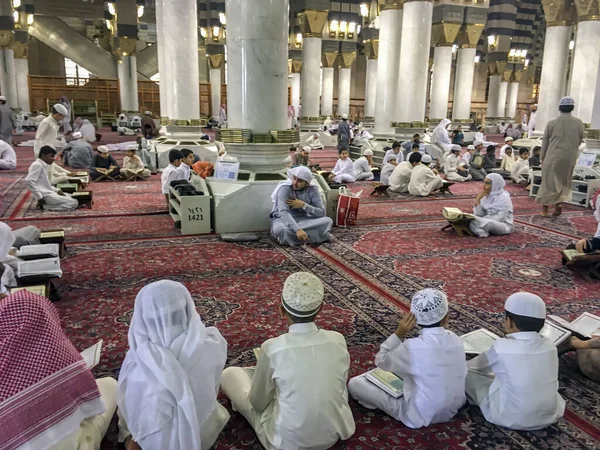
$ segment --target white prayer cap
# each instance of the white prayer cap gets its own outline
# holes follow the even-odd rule
[[[432,157],[429,155],[427,154],[423,155],[423,156],[421,160],[422,163],[427,164],[432,162]]]
[[[312,316],[318,312],[323,302],[324,292],[324,288],[320,280],[313,274],[306,272],[298,272],[289,276],[285,281],[282,296],[282,306],[289,314],[300,318]]]
[[[507,136],[505,139],[505,143],[507,141],[512,141],[514,140],[511,136]]]
[[[64,105],[60,104],[56,104],[52,106],[56,112],[64,116],[66,116],[68,115],[68,111],[66,107]]]
[[[506,301],[504,306],[506,311],[517,315],[540,319],[546,319],[546,309],[545,304],[541,297],[537,296],[537,295],[525,292],[517,292],[519,293],[512,294]]]
[[[99,146],[97,147],[97,151],[98,151],[102,153],[108,153],[109,151],[109,149],[105,146]]]
[[[413,296],[411,304],[411,311],[416,317],[418,325],[431,325],[439,322],[448,314],[448,301],[445,293],[436,289],[427,288],[418,292]]]
[[[311,149],[312,150],[310,146],[305,146],[301,149],[304,151],[308,153],[311,153]]]
[[[475,150],[475,145],[468,145],[467,149],[470,150]],[[480,141],[475,141],[478,142]]]
[[[365,151],[364,149],[363,155],[366,156],[373,156],[373,154],[374,154],[372,150],[368,149],[366,149]]]
[[[483,142],[479,140],[475,140],[473,144],[474,147],[477,147],[479,145],[483,145]]]
[[[0,101],[6,101],[6,97],[4,96],[0,96]]]
[[[573,98],[571,97],[565,96],[567,97],[563,97],[560,101],[560,106],[570,106],[575,104],[575,102]]]
[[[151,115],[151,112],[149,111],[145,111],[144,114],[147,115]]]
[[[346,120],[347,118],[348,120],[348,114],[343,114],[342,117],[342,119]]]
[[[82,138],[82,133],[80,132],[75,132],[71,135],[76,139]]]
[[[460,145],[455,144],[453,145],[452,146],[452,151],[461,151],[462,149]]]

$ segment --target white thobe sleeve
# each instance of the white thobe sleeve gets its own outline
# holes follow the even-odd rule
[[[492,372],[492,368],[498,360],[498,356],[495,350],[493,344],[490,349],[467,362],[467,366],[469,370],[475,370],[481,372]]]
[[[341,160],[338,159],[334,168],[332,172],[333,174],[337,176],[341,171]]]
[[[253,408],[258,412],[262,412],[275,397],[276,387],[273,378],[273,371],[270,365],[270,361],[265,349],[261,347],[261,349],[257,363],[249,394],[249,398]]]
[[[376,356],[375,361],[376,366],[382,369],[393,373],[399,376],[413,374],[414,363],[411,362],[411,353],[406,342],[404,342],[395,334],[393,334],[381,345],[380,350]]]

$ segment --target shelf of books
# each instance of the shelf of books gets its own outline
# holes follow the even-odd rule
[[[207,234],[212,231],[211,222],[211,199],[205,180],[193,174],[191,184],[199,191],[204,193],[204,195],[181,195],[174,187],[170,187],[169,203],[169,212],[174,221],[180,224],[179,229],[183,235],[200,234]]]

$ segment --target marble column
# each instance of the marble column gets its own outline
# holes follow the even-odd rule
[[[559,115],[558,107],[560,100],[563,96],[565,91],[566,78],[568,65],[564,62],[568,60],[569,47],[572,31],[572,26],[566,25],[559,26],[548,26],[546,30],[539,95],[538,108],[536,115],[536,134],[542,134],[547,123]]]
[[[162,54],[164,61],[163,70],[160,70],[162,84],[163,73],[167,73],[168,79],[169,104],[173,107],[168,116],[172,120],[196,120],[200,119],[199,92],[198,37],[197,0],[157,0],[157,21],[159,13],[158,8],[160,3],[162,16],[160,23],[160,30],[157,22],[157,28],[158,38],[162,37],[162,43],[158,39],[158,45],[164,45],[163,52],[159,52],[159,66]]]
[[[371,118],[375,116],[376,103],[377,81],[378,59],[368,59],[367,62],[366,78],[365,87],[365,105],[364,116],[367,117],[371,117]]]
[[[337,112],[339,116],[350,113],[350,102],[351,80],[351,68],[341,68],[340,66],[339,72],[338,95],[338,107]]]
[[[29,73],[28,60],[21,58],[16,58],[15,61],[16,83],[19,108],[22,113],[31,113],[28,78]]]
[[[334,67],[322,67],[322,79],[321,102],[321,114],[324,116],[333,116],[333,103],[334,81]]]
[[[575,102],[575,108],[572,114],[579,118],[585,123],[591,123],[594,99],[596,94],[595,89],[598,73],[600,61],[600,51],[598,47],[600,42],[600,16],[594,16],[596,20],[587,20],[578,22],[573,61],[572,65],[573,69],[572,78],[570,86],[570,96],[574,98]]]
[[[296,117],[297,119],[300,106],[301,90],[301,77],[300,73],[291,73],[291,103],[294,108]]]
[[[221,104],[221,80],[221,68],[211,68],[209,71],[209,79],[211,91],[211,107],[212,115],[213,119],[217,120],[219,119]]]
[[[412,105],[409,107],[399,107],[396,115],[398,122],[423,122],[425,118],[427,99],[428,76],[433,4],[431,1],[411,1],[405,3],[403,12],[401,46],[399,68],[399,78],[398,91],[396,98],[398,105]]]
[[[436,46],[434,52],[434,57],[429,117],[432,120],[442,119],[447,117],[450,83],[452,64],[452,46]]]
[[[488,100],[487,117],[496,118],[500,117],[498,109],[499,99],[499,94],[501,82],[501,75],[490,75],[489,79]]]
[[[172,108],[170,100],[172,94],[169,71],[167,70],[168,50],[166,46],[166,36],[169,32],[164,23],[163,0],[156,0],[156,15],[157,49],[159,73],[159,87],[160,109],[160,114],[161,118],[165,118],[172,117],[171,107]]]
[[[271,130],[285,130],[287,126],[287,93],[289,5],[288,0],[226,0],[228,67],[228,127],[233,128],[243,128],[266,134]],[[305,46],[304,53],[308,52]]]
[[[381,11],[379,19],[380,30],[379,33],[379,51],[377,75],[377,85],[375,115],[375,132],[392,132],[391,123],[395,117],[397,103],[398,81],[398,69],[400,52],[401,32],[403,12],[401,8],[402,4],[398,2],[393,9],[385,9]],[[406,104],[405,100],[401,104]]]
[[[301,74],[301,90],[302,112],[302,117],[319,117],[319,97],[320,87],[321,63],[322,39],[318,37],[305,37],[303,40],[303,60]]]
[[[506,105],[508,89],[508,82],[504,81],[501,81],[498,91],[498,97],[496,105],[496,117],[506,117]]]
[[[16,79],[15,61],[13,49],[2,48],[4,49],[0,49],[0,90],[2,95],[6,97],[7,101],[7,105],[11,108],[18,108],[18,99]]]
[[[137,67],[137,60],[136,56],[123,56],[121,61],[117,64],[119,82],[121,105],[121,111],[136,112],[139,110],[138,101]]]
[[[591,129],[597,130],[600,129],[600,72],[597,77],[596,86],[596,95],[594,99],[594,103],[593,107],[591,125]]]
[[[457,52],[457,61],[456,65],[455,78],[453,102],[452,120],[465,120],[470,119],[471,105],[475,67],[476,48],[459,48]]]
[[[516,113],[517,102],[518,98],[519,82],[517,81],[513,81],[508,84],[508,91],[506,105],[506,117],[511,120],[515,119]]]

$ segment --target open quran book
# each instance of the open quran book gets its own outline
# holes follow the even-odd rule
[[[372,383],[393,397],[398,398],[403,395],[403,380],[392,373],[383,370],[379,368],[376,368],[366,373],[365,378]]]
[[[589,339],[600,336],[600,317],[597,316],[590,313],[585,312],[576,319],[571,322],[569,322],[558,316],[552,315],[548,315],[548,319],[558,324],[563,328],[569,330],[574,335],[581,339]]]
[[[575,258],[584,256],[587,254],[582,253],[575,249],[566,249],[561,251],[561,252],[565,258],[569,261],[573,260]]]
[[[57,257],[59,256],[59,245],[55,243],[50,244],[30,245],[22,246],[17,252],[15,256],[23,260],[30,260]]]
[[[13,294],[19,291],[26,290],[34,294],[35,294],[46,297],[46,286],[44,285],[33,285],[31,286],[17,287],[10,289],[10,293]]]
[[[472,220],[476,218],[473,214],[467,213],[462,212],[459,208],[448,207],[444,207],[442,210],[443,216],[448,220],[452,220],[452,221],[464,219],[468,219]]]
[[[46,259],[41,259],[29,261],[20,261],[18,264],[17,276],[20,278],[34,276],[61,277],[63,273],[60,267],[60,258],[48,258]]]
[[[94,367],[99,363],[101,351],[103,340],[101,340],[92,346],[86,349],[80,353],[86,364],[88,368],[92,369]]]

